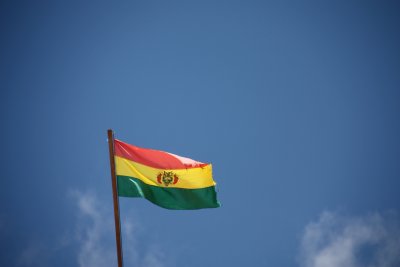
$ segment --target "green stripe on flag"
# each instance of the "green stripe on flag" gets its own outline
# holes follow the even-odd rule
[[[125,176],[117,176],[118,190],[118,195],[124,197],[143,197],[155,204],[164,208],[169,209],[181,210],[190,209],[215,208],[219,207],[221,205],[217,200],[215,189],[215,186],[196,189],[168,188],[149,185],[136,178]]]

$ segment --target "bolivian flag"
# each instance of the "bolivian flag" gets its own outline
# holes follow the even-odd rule
[[[125,197],[142,197],[161,207],[169,209],[190,209],[215,208],[220,206],[216,196],[215,183],[212,177],[212,168],[211,164],[207,164],[166,152],[156,150],[141,148],[116,140],[114,144],[117,184],[118,195]]]

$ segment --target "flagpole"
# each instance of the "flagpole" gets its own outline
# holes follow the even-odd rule
[[[115,167],[114,150],[114,134],[112,130],[113,129],[108,129],[107,134],[108,132],[108,143],[109,147],[110,165],[111,169],[112,187],[113,196],[114,216],[115,221],[116,239],[117,253],[118,263],[118,267],[123,267],[123,258],[122,247],[121,230],[120,217],[119,208],[119,204],[117,190],[117,184]]]

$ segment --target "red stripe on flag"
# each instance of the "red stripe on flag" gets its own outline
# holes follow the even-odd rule
[[[183,169],[199,167],[203,167],[209,164],[200,162],[187,158],[182,157],[175,155],[162,151],[155,150],[142,148],[122,142],[116,139],[115,140],[115,155],[124,158],[134,161],[141,164],[160,169]]]

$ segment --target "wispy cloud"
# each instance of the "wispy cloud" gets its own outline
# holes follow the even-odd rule
[[[78,219],[76,233],[79,248],[78,251],[77,259],[79,266],[84,267],[99,266],[97,267],[116,266],[116,261],[113,254],[115,250],[112,246],[112,241],[110,237],[113,232],[111,216],[105,216],[105,212],[93,193],[83,193],[75,190],[72,194],[77,205]]]
[[[382,214],[376,213],[358,217],[343,216],[337,213],[329,212],[323,212],[318,220],[307,225],[302,237],[300,262],[303,267],[393,267],[400,266],[400,228],[398,216],[393,213]]]
[[[76,231],[76,238],[78,241],[78,251],[77,260],[80,267],[103,267],[116,266],[116,254],[113,215],[112,210],[107,210],[106,205],[102,204],[95,194],[87,192],[73,191],[71,194],[77,206],[78,221]],[[129,255],[124,255],[124,261],[126,266],[165,267],[163,256],[160,250],[146,249],[141,248],[140,251],[136,245],[137,235],[138,234],[137,227],[138,222],[132,219],[128,212],[122,219],[123,244],[124,250]],[[147,246],[151,246],[149,243]]]

